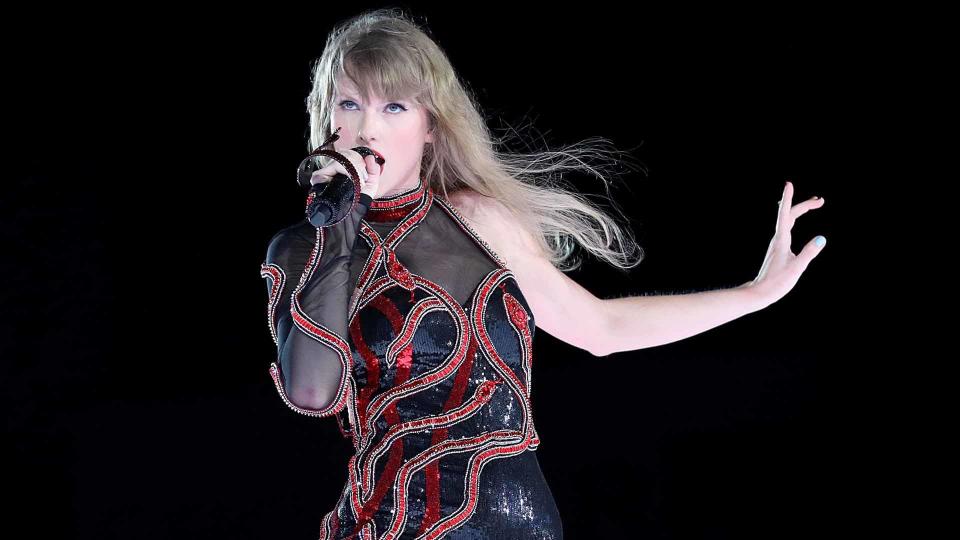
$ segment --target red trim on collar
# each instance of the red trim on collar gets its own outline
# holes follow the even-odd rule
[[[366,214],[365,219],[372,222],[389,222],[402,220],[419,206],[425,199],[430,186],[421,175],[417,186],[405,191],[387,197],[374,199],[371,204]]]

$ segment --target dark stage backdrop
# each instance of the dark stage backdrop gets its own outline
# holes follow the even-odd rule
[[[301,218],[303,195],[294,182],[295,167],[306,151],[308,71],[333,23],[360,10],[319,7],[270,16],[247,12],[147,14],[111,25],[35,17],[23,39],[8,38],[8,131],[15,134],[8,159],[3,201],[5,252],[3,368],[11,521],[24,520],[35,536],[73,538],[314,538],[343,485],[350,448],[332,420],[300,416],[283,405],[267,372],[275,353],[266,322],[266,290],[258,271],[272,234]],[[505,10],[478,4],[428,10],[399,3],[426,20],[483,107],[496,134],[515,128],[527,139],[511,150],[554,148],[598,135],[629,151],[648,171],[627,173],[614,192],[647,256],[642,265],[623,273],[590,259],[570,276],[600,297],[687,292],[733,286],[755,277],[772,234],[784,180],[795,182],[795,203],[820,194],[827,204],[801,218],[793,230],[795,252],[818,233],[829,243],[792,292],[774,305],[684,341],[597,358],[538,330],[534,350],[533,403],[542,443],[536,453],[561,511],[567,538],[776,538],[817,536],[835,517],[859,471],[845,445],[859,429],[851,414],[826,407],[842,369],[868,360],[851,354],[849,326],[858,309],[855,287],[842,272],[858,256],[839,219],[861,194],[859,156],[850,144],[855,122],[866,115],[856,89],[873,77],[881,51],[871,49],[841,21],[802,20],[794,13],[761,20],[731,13],[694,19],[581,5],[567,12]],[[571,176],[584,192],[601,194],[599,180]]]

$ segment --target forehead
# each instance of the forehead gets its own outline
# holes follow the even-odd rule
[[[358,93],[357,90],[358,90],[356,85],[346,80],[335,80],[335,89],[342,92],[349,93]]]
[[[337,79],[334,86],[334,93],[338,95],[363,98],[363,94],[359,91],[358,86],[345,77],[343,80]],[[383,96],[378,94],[376,89],[370,87],[369,92],[370,99],[374,101],[379,100],[398,100],[402,99],[409,100],[415,100],[413,96],[398,95],[394,96]]]
[[[335,92],[339,94],[347,94],[360,97],[362,93],[361,93],[356,85],[346,80],[342,81],[337,80],[335,84]],[[371,96],[380,97],[376,95],[376,89],[369,89]]]

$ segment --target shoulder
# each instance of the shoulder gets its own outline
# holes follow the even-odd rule
[[[313,249],[315,242],[315,229],[309,222],[305,221],[284,228],[274,234],[268,244],[266,256],[266,262],[276,262],[288,260],[292,257],[302,257],[305,253],[308,254]]]
[[[477,205],[481,203],[480,199],[486,198],[470,188],[462,188],[455,191],[449,192],[446,200],[463,216],[471,220],[475,220],[475,214],[477,209]]]
[[[518,216],[503,202],[493,197],[484,196],[469,188],[464,188],[450,194],[448,200],[470,223],[487,243],[504,258],[509,267],[513,267],[520,259],[543,256],[541,248],[535,239],[536,232],[524,226]]]

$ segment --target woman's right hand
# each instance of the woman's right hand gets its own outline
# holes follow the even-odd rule
[[[336,151],[348,159],[354,166],[360,177],[361,193],[366,193],[372,198],[376,199],[379,189],[379,179],[383,169],[376,161],[376,156],[372,154],[365,157],[351,149],[337,149]],[[332,159],[330,164],[314,172],[310,180],[311,185],[328,182],[339,173],[351,178],[351,175],[339,161]]]

